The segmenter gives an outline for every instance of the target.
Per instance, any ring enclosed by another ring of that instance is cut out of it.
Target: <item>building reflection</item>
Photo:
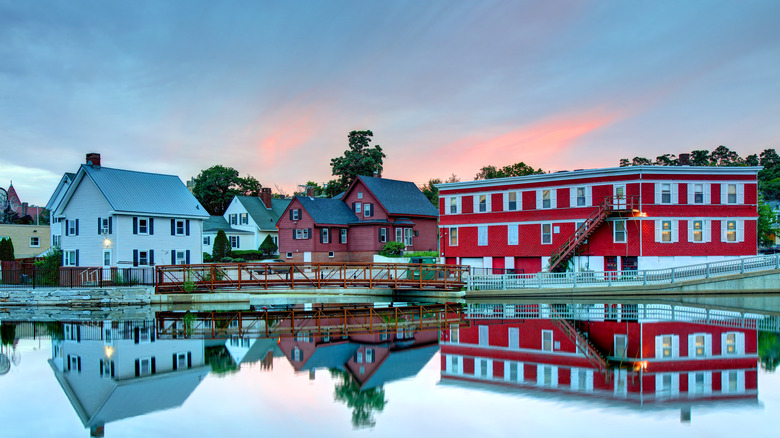
[[[596,399],[618,401],[622,404],[645,407],[680,407],[682,421],[690,421],[691,405],[739,401],[757,405],[757,369],[758,365],[757,334],[754,323],[727,312],[715,313],[701,309],[657,305],[551,304],[519,304],[515,305],[470,305],[467,314],[470,327],[453,327],[441,333],[441,374],[443,382],[458,384],[472,382],[542,394],[587,396]]]
[[[155,339],[154,321],[101,321],[101,322],[62,323],[62,336],[52,339],[52,358],[48,361],[56,378],[84,426],[89,429],[92,437],[104,437],[106,423],[181,406],[211,369],[204,364],[204,339],[176,339],[159,342]]]

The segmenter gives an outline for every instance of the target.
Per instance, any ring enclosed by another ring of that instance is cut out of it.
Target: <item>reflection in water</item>
[[[364,390],[360,386],[357,380],[348,372],[344,370],[332,367],[329,371],[331,376],[337,381],[334,391],[334,400],[345,403],[348,407],[352,408],[352,424],[357,428],[373,427],[376,423],[374,416],[374,412],[381,412],[387,403],[383,387],[374,387]]]
[[[758,332],[742,319],[711,318],[707,312],[694,309],[685,317],[673,312],[663,317],[650,305],[567,305],[513,305],[468,306],[467,315],[472,327],[456,327],[442,333],[441,356],[442,380],[448,382],[471,382],[547,394],[594,396],[637,406],[674,404],[682,406],[681,419],[690,421],[690,404],[737,400],[757,403]]]

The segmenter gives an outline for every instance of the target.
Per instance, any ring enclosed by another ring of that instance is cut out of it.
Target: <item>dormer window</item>
[[[357,214],[360,214],[361,212],[361,210],[362,204],[358,202],[353,204],[354,208],[354,212]]]
[[[373,215],[373,213],[372,204],[366,203],[363,208],[364,212],[364,217],[372,217]]]
[[[292,216],[292,220],[295,221],[299,220],[299,210],[297,209],[293,209],[292,211],[291,209]]]

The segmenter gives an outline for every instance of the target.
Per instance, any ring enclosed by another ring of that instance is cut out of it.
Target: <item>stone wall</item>
[[[127,286],[125,287],[72,289],[68,288],[48,288],[0,290],[0,307],[19,306],[55,306],[88,307],[93,308],[131,305],[130,306],[148,305],[154,292],[154,287],[138,286]]]

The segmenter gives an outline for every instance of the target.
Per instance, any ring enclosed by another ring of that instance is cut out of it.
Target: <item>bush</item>
[[[230,263],[234,262],[234,259],[232,257],[226,256],[228,257],[223,257],[220,261],[220,262],[225,263]]]
[[[416,252],[404,254],[404,257],[438,257],[438,253],[435,251],[416,251]]]
[[[12,242],[9,238],[3,238],[0,242],[0,261],[14,261],[15,259],[14,252],[14,248]]]
[[[45,285],[54,286],[59,285],[60,277],[60,273],[59,271],[62,264],[62,251],[56,247],[51,249],[50,253],[43,258],[35,261],[34,264],[37,269],[44,271],[42,280]]]
[[[214,240],[212,255],[213,262],[222,262],[224,258],[231,256],[231,246],[229,241],[224,231],[225,230],[219,230]]]
[[[245,263],[246,261],[245,259],[238,257],[237,257],[233,259],[233,262],[238,263]]]
[[[189,280],[184,282],[183,281],[182,287],[185,292],[189,293],[193,292],[196,288],[196,284],[193,281]]]
[[[260,252],[265,255],[271,255],[275,254],[278,249],[278,247],[274,242],[272,237],[268,234],[261,244],[259,248]]]
[[[256,250],[241,250],[239,251],[232,251],[231,254],[234,258],[241,258],[245,260],[249,260],[252,261],[257,260],[261,260],[265,258],[262,251]]]
[[[203,261],[204,263],[208,263],[213,261],[211,254],[204,252],[203,255]]]
[[[398,256],[402,255],[404,248],[404,244],[401,242],[387,242],[380,251],[378,255],[387,256]]]

